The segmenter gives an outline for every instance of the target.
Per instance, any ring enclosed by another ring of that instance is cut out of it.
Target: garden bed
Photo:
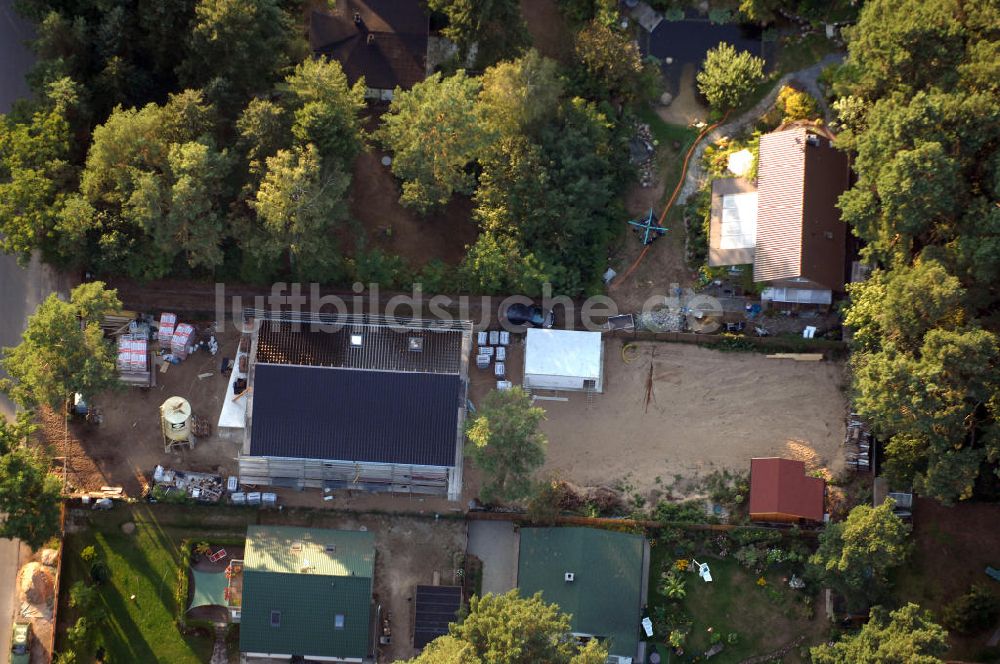
[[[678,543],[677,530],[661,534],[652,550],[649,596],[649,614],[654,624],[654,641],[664,663],[700,661],[711,648],[722,649],[710,659],[719,664],[735,663],[750,657],[776,652],[794,643],[782,662],[808,662],[808,647],[822,642],[829,625],[823,616],[816,616],[818,601],[804,589],[791,589],[788,584],[794,569],[800,565],[806,551],[804,545],[787,537],[780,542],[752,547],[756,552],[781,551],[770,556],[783,562],[748,562],[738,543],[723,535],[712,535],[701,541]],[[693,571],[695,559],[710,566],[712,582],[705,582]],[[672,631],[685,634],[683,638],[675,637],[675,643],[682,643],[684,653],[680,654],[668,645]],[[666,590],[672,583],[663,580],[663,572],[676,578],[673,598],[668,597]],[[726,557],[710,555],[725,549]]]

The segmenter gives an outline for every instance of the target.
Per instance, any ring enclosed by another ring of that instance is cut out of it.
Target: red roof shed
[[[805,464],[800,461],[778,458],[753,458],[751,462],[750,515],[751,520],[770,521],[786,521],[795,522],[801,519],[819,522],[823,520],[825,484],[823,479],[806,476],[805,471]]]

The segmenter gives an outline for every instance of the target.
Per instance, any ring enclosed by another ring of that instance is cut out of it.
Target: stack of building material
[[[170,350],[172,355],[181,360],[186,359],[188,352],[188,346],[192,339],[194,333],[194,329],[191,325],[182,323],[177,325],[170,342]]]
[[[117,366],[119,371],[132,373],[147,371],[147,340],[138,335],[125,334],[118,337],[118,345]]]
[[[174,333],[177,320],[176,314],[165,312],[161,314],[158,336],[161,347],[165,348],[170,345]]]

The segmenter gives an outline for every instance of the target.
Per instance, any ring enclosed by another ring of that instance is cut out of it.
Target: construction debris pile
[[[686,315],[682,310],[672,309],[660,309],[655,311],[643,312],[637,316],[637,328],[657,332],[681,332],[685,330],[687,325],[687,319]]]
[[[636,128],[636,134],[630,143],[630,159],[636,165],[639,175],[640,184],[644,188],[652,187],[655,182],[655,169],[654,164],[655,144],[649,124],[639,123]]]
[[[195,500],[208,503],[218,503],[225,494],[226,488],[222,476],[203,473],[166,469],[158,464],[155,469],[153,477],[153,494],[156,499],[165,499],[172,495],[186,495]]]
[[[213,356],[219,351],[219,345],[214,333],[214,325],[200,334],[193,325],[186,323],[178,323],[176,314],[165,312],[161,314],[158,332],[158,339],[161,353],[165,361],[174,364],[179,363],[200,348],[206,348]]]

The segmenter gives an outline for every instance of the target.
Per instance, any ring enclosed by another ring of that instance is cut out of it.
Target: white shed
[[[538,389],[603,392],[603,342],[600,332],[529,328],[527,331],[524,374],[524,386],[529,389]]]

